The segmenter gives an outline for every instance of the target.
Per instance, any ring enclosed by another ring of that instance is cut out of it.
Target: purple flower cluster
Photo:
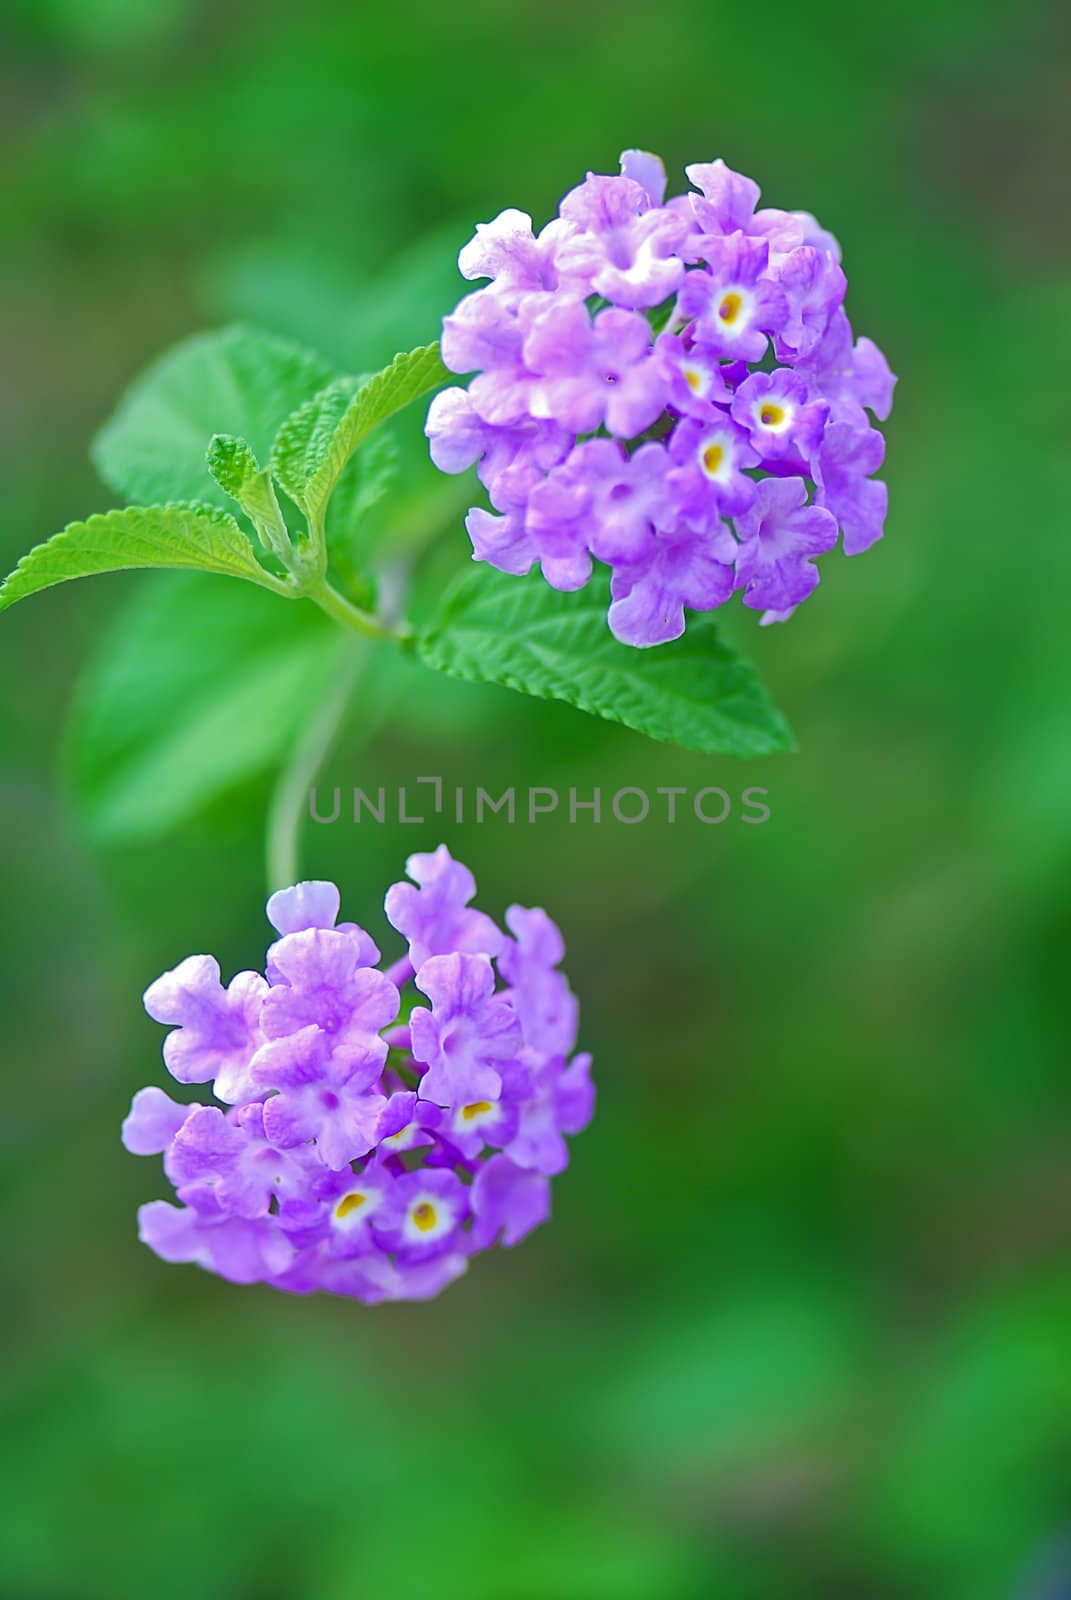
[[[442,847],[408,859],[410,882],[395,884],[385,898],[386,917],[408,942],[408,954],[383,973],[373,939],[354,923],[337,923],[340,894],[331,882],[306,882],[272,895],[266,912],[279,937],[267,952],[265,974],[242,972],[224,988],[215,959],[193,955],[148,987],[144,1005],[153,1018],[172,1027],[162,1047],[166,1066],[182,1084],[212,1084],[217,1104],[178,1104],[156,1086],[138,1091],[123,1126],[123,1143],[136,1155],[160,1154],[180,1205],[154,1201],[139,1209],[139,1237],[165,1261],[194,1262],[236,1283],[262,1281],[297,1294],[322,1290],[370,1301],[430,1298],[465,1271],[470,1255],[497,1243],[514,1245],[549,1216],[550,1178],[568,1164],[566,1137],[585,1128],[594,1110],[589,1055],[575,1055],[578,1005],[559,966],[565,951],[559,931],[543,910],[510,907],[506,933],[472,905],[474,877]]]
[[[694,190],[665,202],[666,173],[656,156],[628,150],[619,176],[591,175],[562,200],[557,217],[535,235],[529,215],[510,209],[480,227],[458,258],[463,276],[491,282],[467,295],[443,324],[442,357],[452,372],[475,374],[467,389],[452,387],[435,396],[425,425],[434,462],[451,474],[476,465],[495,511],[473,507],[466,520],[476,559],[519,575],[538,562],[547,581],[561,591],[583,587],[597,559],[612,569],[609,627],[625,643],[648,647],[681,635],[685,609],[712,611],[736,590],[769,621],[784,620],[820,581],[814,559],[841,539],[848,556],[865,550],[882,535],[888,491],[871,476],[882,463],[885,441],[866,416],[887,417],[895,381],[881,352],[868,338],[855,339],[843,306],[846,284],[836,240],[807,213],[756,208],[760,189],[720,161],[686,168]]]

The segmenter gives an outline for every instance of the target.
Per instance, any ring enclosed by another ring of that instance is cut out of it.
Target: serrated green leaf
[[[69,580],[100,573],[137,568],[195,569],[248,579],[268,587],[274,582],[258,562],[249,539],[231,516],[210,506],[178,505],[121,508],[74,523],[28,553],[0,587],[0,611],[38,591]]]
[[[437,343],[397,355],[390,365],[369,379],[355,392],[327,438],[317,433],[315,450],[307,456],[308,475],[302,491],[304,505],[323,509],[347,464],[363,442],[378,425],[416,399],[442,384],[451,376],[442,363]]]
[[[537,572],[520,579],[481,565],[464,576],[448,595],[435,622],[416,638],[415,649],[427,665],[457,677],[495,683],[541,698],[557,699],[654,737],[703,752],[749,757],[793,748],[789,731],[752,668],[720,640],[712,617],[694,615],[681,639],[644,651],[618,642],[607,629],[608,581],[599,576],[585,589],[571,594],[555,592]]]
[[[79,810],[96,837],[111,840],[157,837],[239,784],[283,764],[336,670],[346,638],[311,605],[280,606],[251,588],[212,584],[195,574],[161,575],[139,587],[110,622],[80,680],[68,724],[65,753],[68,780]]]
[[[276,479],[287,494],[312,522],[319,524],[323,516],[325,500],[311,500],[308,493],[310,485],[327,454],[338,426],[362,384],[359,378],[341,376],[304,403],[283,422],[272,446],[272,466]]]
[[[208,469],[215,480],[228,496],[237,502],[253,522],[262,544],[285,563],[290,547],[288,531],[277,500],[270,468],[261,468],[246,440],[230,435],[215,435],[210,442],[206,459]]]
[[[105,483],[129,500],[200,499],[225,508],[228,494],[208,476],[204,453],[213,434],[238,435],[260,459],[267,461],[275,434],[286,417],[333,378],[333,370],[323,358],[301,346],[240,324],[188,338],[162,355],[130,387],[94,442],[91,455]]]
[[[257,478],[261,471],[257,458],[245,439],[227,434],[215,434],[209,442],[206,459],[209,471],[217,483],[231,499],[239,501],[250,483]]]

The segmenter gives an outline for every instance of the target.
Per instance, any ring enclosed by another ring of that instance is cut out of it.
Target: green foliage
[[[310,605],[282,605],[250,588],[218,585],[190,574],[158,578],[139,587],[105,630],[81,678],[66,733],[66,764],[72,793],[93,834],[105,840],[159,837],[243,780],[277,767],[286,757],[336,668],[346,637]]]
[[[376,559],[381,547],[390,543],[390,511],[398,492],[404,454],[394,433],[388,426],[372,434],[345,468],[331,497],[326,514],[327,541],[332,560],[342,571],[349,565],[366,572]]]
[[[311,508],[324,505],[350,459],[377,426],[414,401],[442,384],[451,376],[441,361],[437,343],[397,355],[389,366],[366,381],[355,393],[336,419],[333,415],[337,397],[298,430],[299,437],[307,439],[307,447],[296,452],[302,479],[300,486],[304,503]]]
[[[271,549],[285,564],[290,546],[287,529],[275,494],[270,468],[261,468],[245,439],[216,434],[210,442],[206,460],[211,475],[228,496],[236,500],[253,522],[265,547]]]
[[[278,482],[298,507],[315,523],[321,523],[328,496],[309,494],[311,484],[330,447],[337,429],[361,383],[356,377],[342,377],[334,381],[302,405],[283,422],[272,446],[272,467]]]
[[[752,668],[721,641],[711,617],[691,617],[684,637],[644,652],[621,643],[607,629],[608,583],[598,579],[576,593],[557,593],[536,572],[523,580],[480,565],[464,575],[444,599],[438,618],[417,637],[416,650],[429,666],[458,677],[499,684],[543,699],[557,699],[662,740],[707,753],[754,756],[792,748],[791,736]]]
[[[257,561],[251,542],[230,515],[209,506],[177,504],[144,508],[130,507],[96,515],[68,527],[25,555],[0,588],[0,610],[45,588],[79,577],[133,568],[190,568],[248,579],[268,587],[274,582]]]
[[[253,452],[245,440],[231,435],[217,434],[211,439],[207,453],[207,466],[213,478],[230,498],[240,501],[252,482],[260,475],[261,469]]]
[[[323,358],[297,344],[239,324],[188,338],[163,354],[131,386],[93,443],[93,460],[106,484],[129,500],[205,499],[226,507],[229,491],[212,482],[206,471],[205,451],[213,434],[238,435],[256,457],[267,461],[276,431],[287,416],[335,376]]]

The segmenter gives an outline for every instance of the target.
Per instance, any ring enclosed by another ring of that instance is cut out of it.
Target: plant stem
[[[368,648],[363,640],[350,640],[347,644],[335,679],[295,749],[288,765],[281,774],[272,799],[267,827],[267,871],[269,892],[293,885],[299,878],[298,836],[308,790],[337,733],[352,690],[364,663]]]
[[[375,617],[355,606],[341,594],[323,577],[306,584],[302,591],[304,596],[314,601],[331,617],[349,629],[367,637],[382,637],[393,635],[395,631]]]

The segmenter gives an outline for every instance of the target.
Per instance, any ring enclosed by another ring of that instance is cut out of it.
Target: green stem
[[[347,646],[336,677],[281,775],[272,798],[267,831],[267,868],[269,892],[293,885],[299,878],[299,856],[298,843],[301,820],[309,789],[338,731],[352,690],[365,660],[367,648],[363,641],[350,640]]]
[[[306,582],[302,589],[303,595],[312,600],[337,622],[363,636],[376,638],[390,635],[395,632],[374,616],[358,608],[341,594],[323,577]]]

